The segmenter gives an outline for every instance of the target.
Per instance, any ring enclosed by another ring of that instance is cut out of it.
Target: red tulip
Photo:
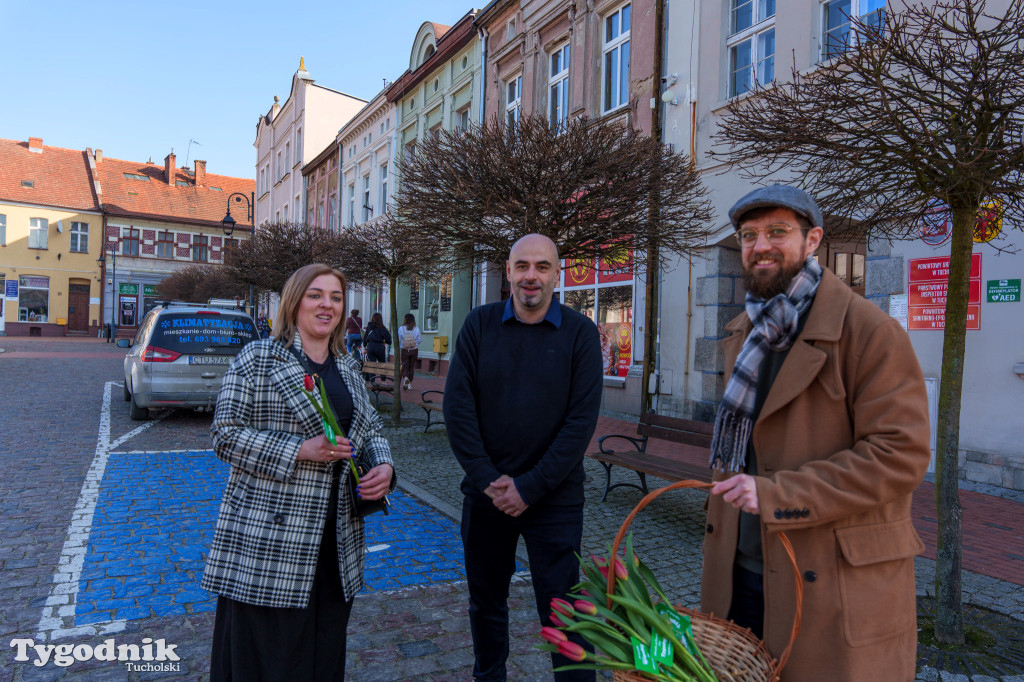
[[[616,558],[614,562],[614,567],[615,573],[617,578],[622,579],[628,578],[628,572],[623,562]]]
[[[557,643],[557,646],[559,653],[573,661],[580,662],[586,659],[587,653],[585,649],[577,643],[568,641]]]
[[[558,645],[559,643],[567,641],[567,637],[565,633],[555,628],[546,626],[541,628],[541,635],[545,640],[554,645]]]
[[[315,387],[313,379],[310,375],[306,374],[303,379],[304,389],[308,391],[314,391]]]
[[[597,606],[585,600],[576,600],[573,605],[576,611],[592,616],[597,614]]]
[[[571,617],[574,615],[573,607],[566,600],[558,598],[553,598],[551,601],[551,606],[552,610],[566,616]]]
[[[563,618],[559,617],[559,614],[554,611],[552,611],[549,618],[554,625],[558,627],[568,627],[571,623],[571,618]]]

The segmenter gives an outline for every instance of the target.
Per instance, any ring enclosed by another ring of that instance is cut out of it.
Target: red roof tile
[[[91,177],[85,152],[42,145],[41,152],[30,151],[28,142],[0,139],[0,200],[80,210],[99,211],[99,206],[92,187]],[[23,186],[22,181],[32,181],[32,187]]]
[[[255,180],[206,173],[204,186],[195,187],[193,176],[176,168],[175,181],[188,181],[188,187],[167,183],[164,165],[131,162],[104,157],[97,164],[102,191],[103,212],[113,215],[206,224],[219,227],[226,213],[229,195],[233,192],[241,192],[248,198],[255,190]],[[232,215],[240,227],[250,226],[243,203],[232,202]],[[148,181],[127,178],[125,174],[144,176]],[[210,188],[219,187],[221,192]]]

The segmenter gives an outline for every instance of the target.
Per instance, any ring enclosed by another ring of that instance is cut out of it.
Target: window
[[[72,222],[70,230],[70,252],[88,253],[88,224],[81,222]]]
[[[284,172],[282,164],[282,153],[279,151],[277,154],[277,165],[276,180],[280,181],[283,176],[283,172]]]
[[[607,112],[627,104],[629,96],[629,66],[630,44],[631,4],[627,4],[604,18],[603,48],[602,111]]]
[[[517,23],[515,18],[513,18],[508,21],[506,29],[506,40],[510,40],[514,38],[517,34]]]
[[[438,329],[438,322],[440,307],[440,284],[436,283],[426,283],[424,287],[424,321],[423,332],[436,332]]]
[[[570,47],[568,43],[553,51],[549,58],[549,121],[553,128],[561,126],[565,123],[568,108],[569,76],[569,57]]]
[[[285,174],[289,173],[292,166],[291,157],[291,149],[290,142],[286,142],[284,159],[285,161],[285,165],[284,172]]]
[[[730,37],[728,41],[729,59],[728,97],[733,97],[747,92],[758,86],[772,82],[774,78],[775,30],[770,20],[776,15],[776,0],[731,0]]]
[[[775,31],[773,26],[737,43],[730,47],[729,97],[733,97],[752,90],[755,86],[772,82],[774,78]]]
[[[284,222],[288,222],[288,207],[286,204],[283,208],[283,220]]]
[[[23,322],[48,322],[48,294],[49,278],[45,276],[19,276],[18,321]]]
[[[370,200],[370,176],[369,173],[363,176],[363,194],[362,198],[363,200],[364,222],[370,220],[373,216],[373,209]]]
[[[302,133],[301,129],[298,129],[295,134],[295,160],[296,164],[300,164],[302,161]]]
[[[30,218],[28,248],[33,249],[48,249],[48,219],[42,218]]]
[[[353,183],[348,185],[349,203],[349,212],[348,225],[351,227],[355,225],[354,218],[355,220],[355,184]]]
[[[149,181],[150,179],[148,176],[139,174],[129,173],[123,173],[123,176],[127,179],[138,181]]]
[[[822,58],[826,59],[842,52],[856,43],[856,38],[851,32],[852,28],[850,18],[857,15],[866,25],[875,28],[883,27],[885,17],[886,0],[831,0],[823,4]]]
[[[234,258],[237,252],[239,245],[239,240],[234,238],[224,238],[223,257],[224,264],[228,265],[232,264]]]
[[[775,15],[775,0],[732,0],[731,17],[730,24],[731,28],[730,35],[738,33],[766,19]]]
[[[6,246],[6,215],[0,213],[0,246]]]
[[[380,170],[380,205],[383,213],[387,209],[388,187],[388,164],[386,163],[381,165]]]
[[[259,187],[261,196],[265,191],[266,182],[266,178],[265,171],[261,168],[260,175],[260,180]]]
[[[327,229],[332,232],[337,229],[336,222],[338,207],[338,193],[335,191],[330,194],[327,212]]]
[[[412,163],[415,161],[416,153],[416,144],[415,140],[410,142],[405,145],[405,156],[408,163]]]
[[[195,262],[205,263],[209,261],[208,254],[208,237],[204,235],[192,235],[192,261]]]
[[[505,82],[506,90],[506,123],[511,126],[519,121],[521,113],[521,100],[522,76],[518,75]]]
[[[633,348],[633,297],[634,293],[632,259],[627,257],[618,262],[600,261],[598,268],[594,268],[592,261],[563,261],[562,273],[563,283],[558,289],[562,301],[566,306],[583,314],[595,322],[599,331],[602,353],[604,376],[625,377],[633,363],[638,360]]]
[[[162,231],[157,234],[156,253],[157,258],[175,258],[175,252],[174,233],[169,231]]]
[[[461,110],[456,112],[455,117],[455,131],[468,130],[470,121],[470,107],[466,106]]]

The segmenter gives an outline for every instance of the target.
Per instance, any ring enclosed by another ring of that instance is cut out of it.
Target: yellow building
[[[28,336],[96,335],[101,323],[102,270],[98,259],[103,240],[103,216],[93,188],[91,166],[85,152],[42,145],[41,138],[30,138],[28,142],[0,139],[0,334]]]

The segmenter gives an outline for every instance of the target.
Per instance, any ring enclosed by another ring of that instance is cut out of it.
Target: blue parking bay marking
[[[216,597],[199,587],[207,549],[212,540],[219,504],[230,468],[210,451],[178,451],[170,452],[112,452],[101,483],[75,603],[75,626],[214,610]],[[410,586],[464,579],[461,539],[457,523],[408,494],[397,491],[390,496],[393,511],[388,517],[377,513],[366,520],[366,540],[372,551],[367,554],[365,576],[368,590],[396,590]]]

